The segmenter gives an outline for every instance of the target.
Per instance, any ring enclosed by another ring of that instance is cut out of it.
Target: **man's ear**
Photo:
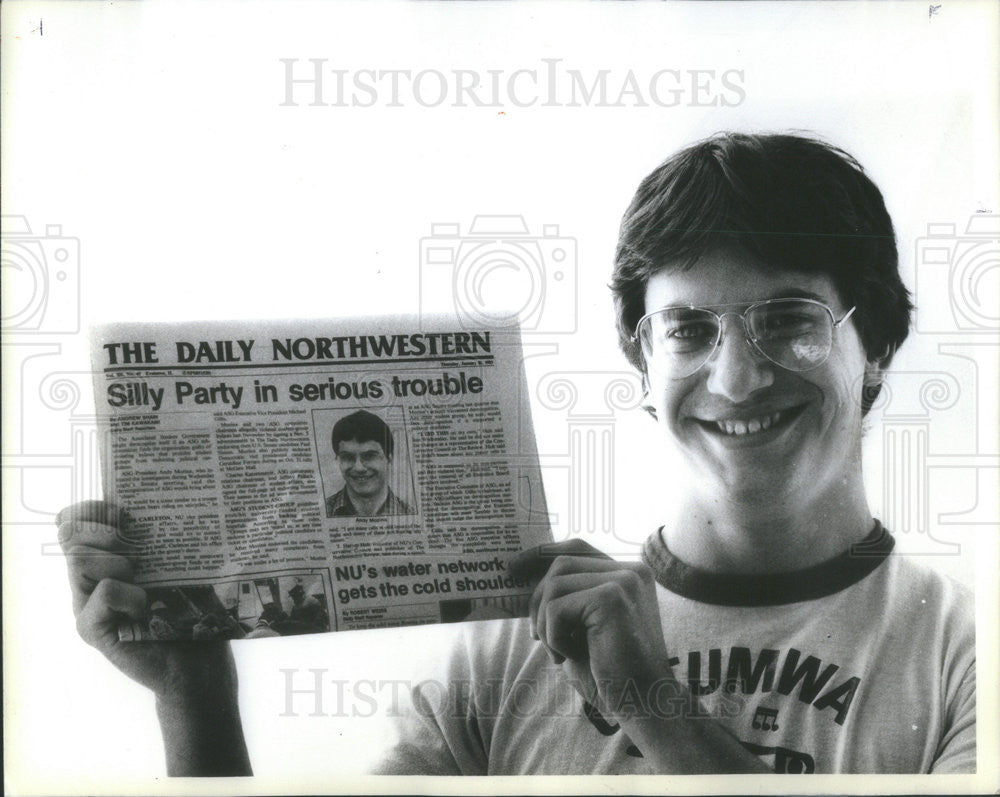
[[[887,370],[896,352],[896,348],[891,344],[887,344],[881,356],[877,358],[876,362],[878,366],[883,372]]]
[[[865,406],[871,406],[877,398],[881,390],[887,368],[895,352],[891,345],[887,345],[882,355],[866,361],[863,382],[863,401]]]
[[[645,372],[642,373],[642,385],[643,393],[640,407],[647,412],[654,420],[658,420],[656,409],[651,403],[649,399],[649,384],[647,376]]]

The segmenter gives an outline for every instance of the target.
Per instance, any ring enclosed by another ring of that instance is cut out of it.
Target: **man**
[[[315,633],[329,630],[329,626],[326,609],[320,601],[314,596],[307,596],[301,583],[297,583],[287,592],[294,602],[289,612],[286,633],[292,634],[301,633]]]
[[[393,459],[394,441],[391,431],[382,419],[370,412],[361,410],[338,419],[332,430],[332,446],[345,481],[345,486],[326,500],[326,517],[377,516],[413,514],[412,509],[392,493],[387,482],[388,471]]]
[[[483,631],[452,659],[450,679],[473,697],[446,701],[416,690],[416,711],[383,770],[510,773],[669,772],[955,772],[975,769],[974,623],[967,591],[892,552],[893,538],[870,516],[861,473],[861,421],[881,387],[882,373],[908,332],[910,304],[898,274],[893,228],[880,193],[852,158],[830,146],[800,137],[724,135],[696,144],[667,161],[644,180],[622,222],[612,285],[622,348],[644,377],[648,408],[672,448],[680,451],[692,475],[672,517],[646,541],[642,564],[621,565],[571,543],[549,565],[539,551],[516,562],[511,573],[548,570],[534,595],[528,629],[497,625]],[[664,490],[674,487],[670,468],[661,468]],[[654,445],[649,466],[661,462]]]
[[[510,564],[511,575],[538,578],[528,619],[475,625],[450,659],[451,695],[418,688],[381,772],[457,774],[855,772],[966,772],[975,770],[974,623],[968,591],[893,552],[893,537],[870,515],[861,477],[861,425],[893,355],[908,333],[910,302],[898,275],[893,228],[880,193],[851,157],[821,142],[794,136],[721,135],[683,150],[644,179],[623,220],[612,283],[623,350],[644,377],[648,408],[662,433],[648,455],[666,490],[679,489],[670,468],[662,467],[661,444],[681,453],[691,472],[673,515],[648,539],[641,563],[617,563],[577,540],[527,552]],[[240,772],[247,766],[233,690],[212,709],[223,712],[212,755],[197,751],[192,740],[206,739],[206,707],[195,702],[210,677],[178,666],[179,653],[166,646],[161,668],[142,668],[107,636],[112,610],[129,615],[144,610],[142,590],[113,579],[128,572],[124,562],[110,558],[102,568],[90,563],[86,583],[97,588],[76,590],[82,636],[160,694],[161,720],[173,772]],[[102,505],[69,509],[59,528],[71,554],[71,577],[82,567],[72,555],[77,533],[87,545],[114,518],[112,508]],[[217,672],[229,678],[224,649],[215,649]],[[191,675],[165,686],[165,667]]]

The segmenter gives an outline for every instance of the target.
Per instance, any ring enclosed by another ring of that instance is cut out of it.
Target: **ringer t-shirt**
[[[910,557],[893,552],[894,538],[877,523],[870,537],[838,557],[802,571],[762,576],[722,576],[693,568],[672,556],[658,530],[646,543],[642,555],[655,574],[661,623],[673,674],[697,700],[682,701],[667,687],[651,698],[667,723],[673,711],[696,711],[723,726],[778,773],[974,773],[976,756],[974,608],[971,591]],[[412,704],[399,723],[397,743],[377,771],[384,774],[653,774],[653,769],[620,727],[584,700],[539,643],[530,638],[527,619],[471,623],[450,657],[446,682],[429,681],[412,689]]]

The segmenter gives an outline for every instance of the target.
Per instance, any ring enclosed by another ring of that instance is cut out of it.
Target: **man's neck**
[[[388,486],[384,486],[379,493],[374,496],[362,496],[356,495],[348,489],[348,496],[356,511],[357,515],[362,516],[370,516],[376,513],[387,499],[388,495]]]
[[[709,571],[723,573],[772,573],[794,571],[831,559],[863,539],[871,530],[874,522],[860,481],[851,488],[832,491],[804,507],[790,501],[763,506],[749,506],[695,495],[683,506],[675,520],[666,524],[664,534],[667,545],[673,554],[688,564]]]

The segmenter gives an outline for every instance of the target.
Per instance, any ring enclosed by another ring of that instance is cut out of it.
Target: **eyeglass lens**
[[[771,362],[793,371],[804,371],[817,366],[825,360],[831,349],[833,320],[823,305],[805,301],[789,300],[762,304],[750,308],[744,315],[746,330],[752,346]],[[710,358],[720,340],[720,317],[711,311],[698,308],[670,308],[646,318],[640,330],[640,340],[647,363],[661,371],[677,378],[693,374]]]

